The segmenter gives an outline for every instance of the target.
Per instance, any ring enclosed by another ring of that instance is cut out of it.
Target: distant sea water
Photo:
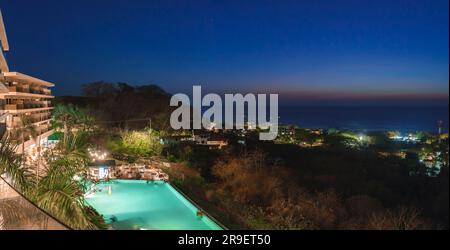
[[[325,129],[332,128],[347,129],[361,131],[398,131],[404,133],[419,131],[425,131],[437,133],[438,129],[437,121],[443,121],[443,131],[448,133],[449,123],[449,107],[445,106],[431,107],[432,106],[420,107],[392,107],[385,106],[379,107],[369,106],[371,107],[357,106],[279,106],[280,123],[296,125],[307,128],[320,128]]]

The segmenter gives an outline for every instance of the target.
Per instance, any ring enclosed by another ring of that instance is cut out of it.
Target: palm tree
[[[10,183],[17,189],[25,193],[29,190],[32,173],[22,164],[22,157],[16,154],[17,146],[11,142],[7,134],[0,139],[0,177],[5,174]],[[27,214],[30,212],[30,208],[16,199],[0,199],[0,228],[6,229],[11,228],[12,230],[19,221],[23,221],[28,218]],[[4,181],[0,178],[0,182]]]
[[[7,174],[11,184],[40,207],[68,225],[75,229],[105,229],[106,226],[102,217],[91,207],[84,200],[84,188],[82,184],[74,179],[75,175],[80,173],[85,170],[87,156],[83,153],[86,146],[86,138],[83,134],[76,137],[70,136],[66,147],[59,150],[60,152],[51,157],[53,160],[49,159],[44,176],[37,176],[36,179],[26,165],[22,164],[23,158],[16,153],[17,145],[13,144],[6,135],[0,142],[0,175]],[[1,221],[2,227],[7,227],[15,222],[24,217],[24,213],[28,213],[19,203],[1,201],[0,206],[0,214],[10,219]]]
[[[84,188],[80,182],[76,181],[73,177],[76,172],[71,165],[72,161],[67,159],[59,159],[56,161],[52,162],[46,172],[46,175],[40,179],[40,183],[34,194],[34,198],[39,206],[70,226],[75,229],[103,229],[106,227],[102,218],[99,214],[84,201]]]
[[[75,180],[75,176],[85,175],[87,171],[87,164],[89,160],[87,152],[88,142],[86,133],[69,133],[66,139],[66,143],[60,142],[47,160],[47,165],[46,174],[39,179],[39,184],[35,190],[33,196],[39,206],[70,226],[76,229],[102,229],[106,228],[103,218],[91,207],[84,202],[84,187],[82,183]]]
[[[26,140],[31,138],[35,143],[36,141],[39,156],[37,157],[40,157],[40,144],[40,140],[38,140],[39,134],[39,132],[37,128],[34,124],[30,116],[27,116],[23,114],[19,115],[20,121],[20,125],[13,130],[13,134],[16,139],[20,138],[22,155],[22,164],[26,163],[25,162],[25,144]],[[40,163],[40,158],[38,159],[38,164],[36,164],[36,178],[39,174]]]
[[[25,153],[25,145],[26,139],[28,139],[31,137],[35,141],[38,135],[38,131],[32,120],[30,116],[27,116],[23,114],[22,114],[18,117],[20,117],[20,125],[15,128],[12,133],[14,138],[19,139],[20,137],[20,141],[22,146],[22,154],[24,157]]]
[[[30,182],[32,182],[32,174],[27,167],[22,164],[23,159],[20,155],[16,155],[17,145],[12,143],[8,135],[6,135],[0,139],[0,175],[7,174],[10,179],[12,184],[18,189],[22,191],[26,192],[30,186]]]
[[[52,158],[54,159],[70,161],[71,165],[74,170],[79,172],[84,171],[88,168],[86,167],[89,162],[89,156],[87,150],[88,146],[89,146],[88,142],[88,138],[89,134],[84,132],[79,133],[69,134],[68,138],[66,143],[59,143],[55,148],[55,154],[58,156]]]
[[[71,104],[67,105],[57,105],[53,111],[54,122],[53,123],[54,127],[63,128],[64,134],[63,143],[66,145],[69,134],[74,127],[80,127],[89,125],[93,124],[93,120],[86,114],[86,112]]]
[[[94,117],[90,115],[88,111],[86,110],[80,110],[79,117],[78,115],[79,121],[79,127],[82,131],[87,132],[91,132],[95,125],[95,121],[96,121]]]

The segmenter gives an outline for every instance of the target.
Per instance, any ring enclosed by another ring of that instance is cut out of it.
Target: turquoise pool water
[[[221,230],[222,228],[205,215],[201,218],[196,215],[198,209],[169,184],[161,181],[151,183],[147,184],[146,181],[132,180],[117,180],[110,183],[96,185],[98,191],[85,197],[86,201],[97,210],[114,229],[123,230],[135,229],[136,230]]]

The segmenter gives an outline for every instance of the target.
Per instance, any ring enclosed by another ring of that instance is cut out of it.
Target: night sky
[[[423,100],[442,101],[448,104],[449,79],[449,0],[417,1],[388,0],[356,1],[269,1],[263,0],[211,1],[89,0],[64,1],[58,0],[0,0],[11,49],[7,56],[11,70],[25,73],[56,83],[54,92],[58,95],[79,95],[81,84],[100,80],[116,82],[120,81],[135,84],[157,84],[172,93],[192,91],[192,85],[199,84],[208,92],[248,92],[281,93],[281,99],[294,101],[336,99],[355,100],[359,99],[408,101]]]

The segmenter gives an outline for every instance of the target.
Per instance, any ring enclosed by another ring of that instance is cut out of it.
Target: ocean
[[[367,106],[360,107],[354,106],[279,106],[280,123],[296,125],[306,128],[319,128],[326,129],[330,128],[347,129],[361,131],[398,131],[404,133],[419,131],[425,131],[437,133],[438,129],[437,121],[443,121],[443,131],[448,133],[449,123],[449,106],[429,107],[389,107],[385,106],[381,107]]]

